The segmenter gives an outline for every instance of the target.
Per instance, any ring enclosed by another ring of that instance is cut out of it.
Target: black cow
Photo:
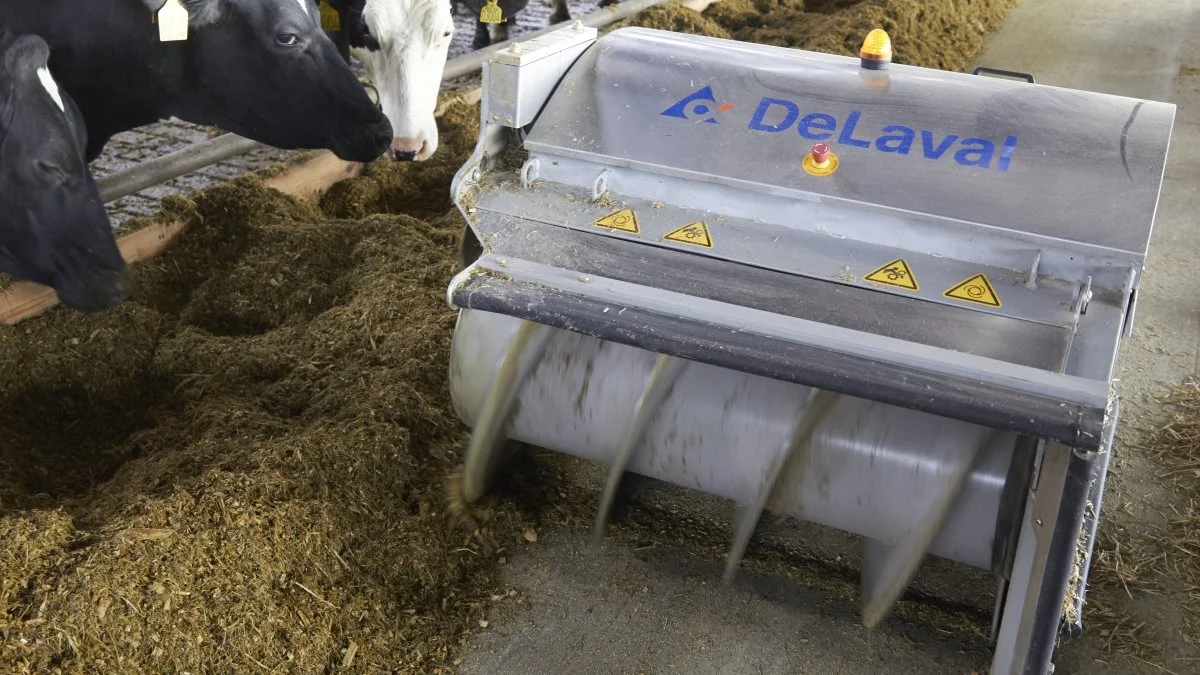
[[[55,288],[64,306],[86,311],[100,311],[121,303],[128,295],[124,279],[125,262],[119,252],[108,216],[83,156],[86,134],[83,118],[71,97],[56,84],[47,66],[51,54],[46,42],[36,35],[17,35],[0,27],[0,249],[0,272]]]
[[[193,123],[213,125],[272,146],[284,149],[329,149],[347,161],[372,161],[388,149],[392,139],[391,125],[364,90],[321,27],[315,0],[183,0],[189,16],[187,40],[162,42],[154,19],[166,0],[3,0],[0,4],[0,23],[19,33],[40,34],[51,47],[51,69],[82,110],[88,126],[87,160],[94,160],[114,134],[174,116]]]
[[[479,21],[480,14],[488,0],[455,0],[457,5],[476,19],[476,30],[472,45],[474,49],[482,49],[494,43],[508,41],[508,28],[513,18],[527,6],[529,0],[498,0],[498,6],[501,10],[504,22],[497,24],[490,24]],[[571,16],[567,4],[567,0],[550,0],[554,9],[549,21],[551,25],[570,20]],[[618,0],[601,0],[597,6],[602,7],[616,4]]]

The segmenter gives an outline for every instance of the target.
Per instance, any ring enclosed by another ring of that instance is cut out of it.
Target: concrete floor
[[[854,581],[838,581],[844,562],[856,555],[852,540],[826,532],[810,532],[798,543],[791,537],[796,566],[817,569],[805,584],[748,569],[730,588],[720,585],[720,558],[691,554],[664,544],[613,538],[599,551],[586,546],[586,526],[548,528],[535,544],[512,552],[503,581],[519,595],[498,603],[488,617],[489,627],[471,637],[462,666],[464,673],[964,673],[987,670],[991,648],[987,641],[931,623],[895,617],[873,632],[859,626],[855,601],[841,592]],[[978,64],[1033,73],[1041,83],[1168,101],[1179,105],[1167,173],[1133,338],[1126,343],[1118,365],[1124,417],[1102,516],[1107,531],[1153,528],[1170,509],[1169,497],[1157,483],[1155,467],[1135,446],[1161,413],[1150,398],[1198,370],[1200,290],[1191,267],[1200,256],[1194,205],[1200,189],[1200,48],[1200,18],[1189,0],[1025,0],[990,42]],[[1149,635],[1167,645],[1158,664],[1108,652],[1107,637],[1094,630],[1061,646],[1055,658],[1058,673],[1198,672],[1200,659],[1180,641],[1180,595],[1155,596],[1092,588],[1114,610],[1146,622]],[[986,621],[993,591],[986,579],[958,582],[932,561],[915,583],[938,597],[954,599],[954,613]],[[669,490],[648,500],[662,513],[697,513],[688,522],[720,532],[721,506]]]

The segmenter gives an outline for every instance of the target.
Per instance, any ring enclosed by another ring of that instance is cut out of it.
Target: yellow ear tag
[[[161,42],[174,41],[186,41],[188,33],[188,13],[186,8],[181,4],[180,0],[167,0],[157,15],[157,23],[159,30],[159,37]]]
[[[340,14],[336,9],[323,0],[319,4],[319,10],[322,28],[324,30],[332,32],[340,32]]]
[[[506,21],[503,17],[501,8],[497,4],[498,0],[487,0],[487,4],[481,9],[479,22],[486,23],[492,23],[497,24]]]

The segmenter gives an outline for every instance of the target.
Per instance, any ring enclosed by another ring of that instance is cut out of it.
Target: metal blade
[[[507,348],[475,422],[463,469],[462,498],[467,504],[476,501],[485,494],[491,478],[500,464],[500,449],[513,408],[523,384],[536,365],[554,333],[552,327],[532,322],[522,321]]]
[[[723,577],[726,583],[731,581],[741,561],[766,504],[773,494],[779,475],[791,456],[809,443],[816,425],[823,419],[837,397],[837,393],[811,388],[805,400],[805,405],[796,418],[794,433],[776,454],[754,500],[746,504],[740,504],[735,511],[733,529],[734,534]]]
[[[596,513],[593,531],[593,541],[597,543],[602,540],[620,483],[634,452],[650,423],[658,414],[663,402],[670,394],[675,382],[689,362],[662,354],[657,360],[641,395],[635,404],[633,420],[624,438],[620,449],[610,468],[604,490]]]
[[[976,445],[927,457],[924,462],[916,467],[902,487],[911,491],[915,504],[925,501],[925,509],[914,508],[912,525],[889,543],[869,538],[865,540],[864,565],[861,583],[863,624],[869,628],[878,625],[890,612],[924,559],[933,541],[954,504],[976,460],[991,441],[994,432],[987,431]]]

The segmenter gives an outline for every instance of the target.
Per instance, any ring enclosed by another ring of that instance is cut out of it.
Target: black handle
[[[982,73],[988,73],[1016,78],[1023,79],[1030,83],[1035,83],[1034,78],[1031,74],[979,66],[975,68],[971,74],[978,75]]]

